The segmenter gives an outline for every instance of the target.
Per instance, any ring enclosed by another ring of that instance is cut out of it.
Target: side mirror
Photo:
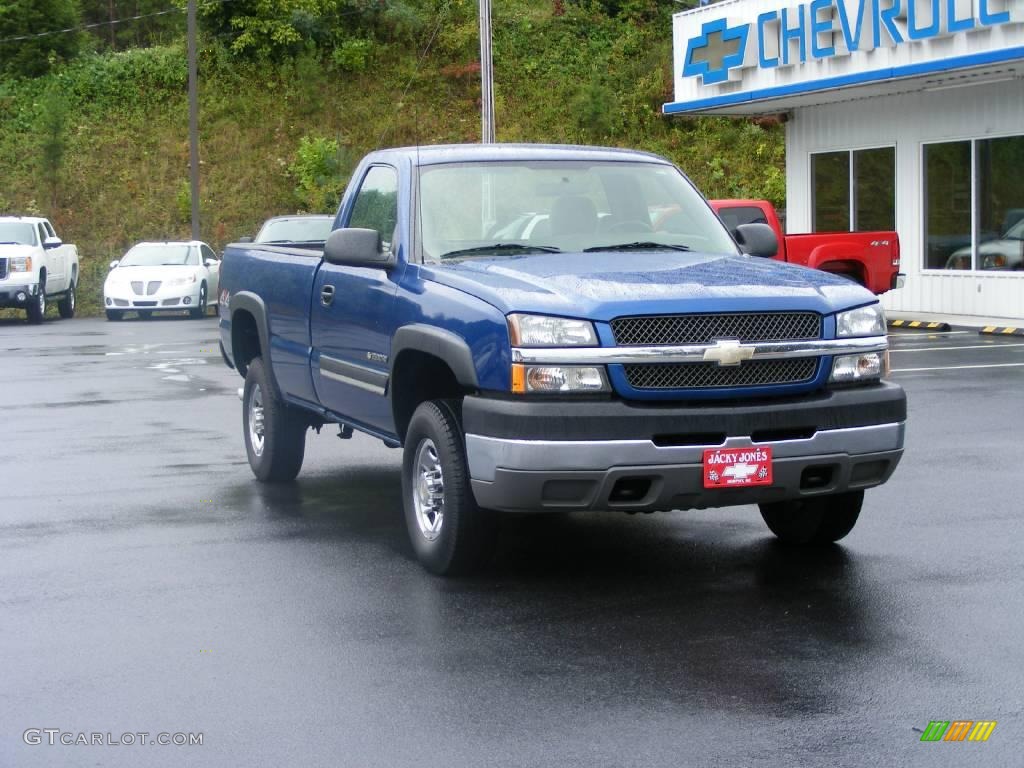
[[[113,269],[117,267],[119,263],[119,260],[115,260],[110,262],[109,267],[111,269]]]
[[[335,230],[329,235],[325,243],[324,256],[327,262],[340,265],[372,267],[386,269],[393,265],[392,253],[383,251],[380,234],[376,230],[356,228],[344,228]]]
[[[745,252],[753,256],[771,258],[778,254],[778,240],[774,231],[769,225],[761,223],[753,223],[751,224],[742,224],[736,227],[734,233],[737,240]]]
[[[63,244],[61,239],[55,236],[51,236],[44,239],[43,244],[44,249],[51,249],[59,247]]]
[[[213,268],[219,265],[220,262],[218,260],[209,258],[204,261],[204,265],[208,268]]]
[[[253,235],[252,237],[247,235],[237,238],[236,242],[241,243],[250,243],[254,241]]]

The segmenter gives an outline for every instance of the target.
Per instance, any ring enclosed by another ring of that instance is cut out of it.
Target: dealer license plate
[[[703,475],[705,488],[728,488],[772,485],[772,450],[770,446],[760,447],[730,448],[704,450],[703,458]]]

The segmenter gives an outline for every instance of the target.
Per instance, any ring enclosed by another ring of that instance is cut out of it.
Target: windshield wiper
[[[0,241],[0,245],[12,245],[23,244],[16,241]]]
[[[651,241],[636,241],[626,243],[595,246],[584,249],[584,252],[611,251],[616,250],[650,250],[665,249],[681,251],[691,251],[690,246],[670,244]]]
[[[459,256],[504,251],[516,251],[525,253],[532,252],[561,253],[561,249],[553,246],[528,244],[522,243],[499,243],[495,244],[474,247],[451,251],[441,255],[441,259],[451,258]]]

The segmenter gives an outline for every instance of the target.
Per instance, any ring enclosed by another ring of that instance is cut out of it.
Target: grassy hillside
[[[216,248],[255,229],[269,215],[332,206],[354,164],[365,151],[380,146],[479,140],[479,73],[474,5],[444,6],[404,42],[357,39],[331,51],[312,48],[274,62],[241,60],[216,43],[206,43],[200,60],[201,188],[202,236]],[[63,238],[78,245],[84,263],[80,299],[82,311],[99,312],[99,294],[107,263],[137,240],[187,238],[189,222],[186,68],[183,44],[80,58],[45,78],[0,82],[0,210],[50,215]],[[600,8],[525,0],[494,12],[494,52],[497,132],[499,140],[589,143],[637,147],[667,155],[680,164],[709,196],[758,196],[782,202],[784,187],[782,134],[778,127],[715,118],[687,119],[661,117],[659,106],[671,98],[670,24],[640,24],[626,17],[609,18]]]

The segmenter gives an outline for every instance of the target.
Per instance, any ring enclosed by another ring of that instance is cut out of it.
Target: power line
[[[11,42],[22,41],[68,33],[81,31],[110,26],[156,17],[185,12],[182,8],[174,7],[166,10],[99,22],[90,23],[67,28],[17,36],[0,39],[0,44]],[[364,13],[363,9],[356,9],[335,15],[339,17],[354,15]],[[217,4],[225,4],[236,0],[211,0]]]
[[[446,3],[442,8],[433,31],[422,53],[416,63],[414,71],[407,82],[398,101],[398,106],[403,105],[406,96],[412,84],[418,75],[421,67],[426,58],[439,31],[447,15],[450,6]],[[382,146],[384,139],[393,126],[394,120],[386,125],[379,138],[377,144],[378,147]]]
[[[0,39],[0,43],[5,43],[39,38],[109,26],[181,12],[180,7],[171,9],[101,22],[90,23],[68,28],[11,37]],[[225,3],[230,0],[220,0]]]
[[[11,42],[28,40],[62,34],[82,31],[167,15],[179,13],[183,13],[185,9],[177,7],[173,7],[165,10],[104,21],[85,24],[67,28],[17,36],[0,39],[0,44]],[[212,0],[218,4],[224,4],[235,0]]]

